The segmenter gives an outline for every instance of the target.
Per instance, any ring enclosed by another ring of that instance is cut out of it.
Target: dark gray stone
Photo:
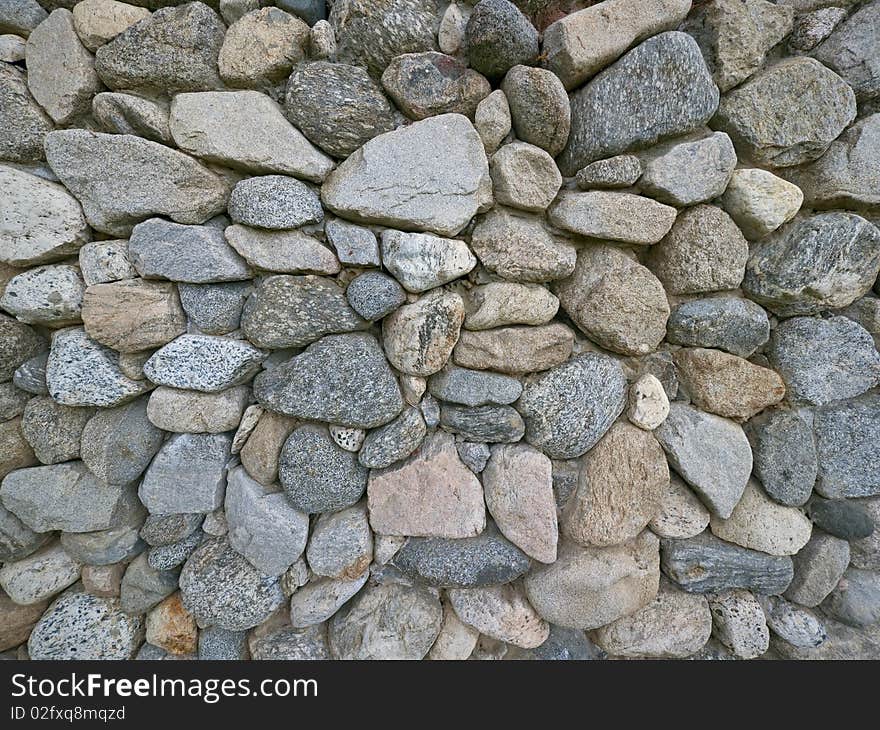
[[[678,32],[665,32],[643,42],[571,95],[572,116],[569,142],[557,161],[563,175],[573,175],[588,163],[621,153],[647,147],[665,139],[690,133],[707,123],[718,107],[719,93],[696,43],[689,35]]]
[[[584,631],[555,625],[551,625],[548,639],[535,649],[523,649],[511,645],[504,658],[508,660],[565,661],[582,660],[597,660],[604,659],[606,655],[604,651],[591,642]]]
[[[523,575],[529,569],[530,561],[524,553],[498,533],[495,528],[490,527],[479,536],[459,539],[433,538],[410,538],[394,557],[392,563],[406,574],[431,586],[451,588],[467,588],[508,583]]]
[[[389,422],[399,414],[403,407],[403,401],[397,381],[375,338],[366,334],[331,335],[309,346],[303,353],[272,369],[257,376],[254,382],[254,395],[263,407],[297,418],[319,420],[343,426],[359,428],[373,428]]]
[[[348,304],[344,290],[332,279],[311,275],[301,276],[275,275],[263,279],[245,304],[241,321],[242,329],[250,341],[258,346],[277,349],[291,347],[303,347],[329,334],[350,332],[364,328],[368,325]]]
[[[590,353],[574,357],[568,362],[550,370],[527,383],[517,404],[526,426],[525,437],[528,442],[552,458],[568,459],[580,456],[594,446],[609,428],[624,408],[626,397],[626,380],[619,362],[608,356]]]
[[[296,428],[286,441],[279,457],[279,479],[291,503],[296,509],[310,514],[334,511],[353,505],[360,499],[366,488],[368,472],[367,468],[359,464],[356,455],[339,447],[333,440],[326,428],[308,425]]]
[[[693,300],[681,303],[672,309],[667,325],[667,340],[671,343],[695,347],[721,349],[747,359],[770,338],[770,321],[763,308],[747,299],[731,297],[719,297]]]
[[[140,535],[148,544],[155,547],[172,545],[184,540],[198,529],[204,519],[204,515],[200,513],[185,514],[149,515],[141,529]]]
[[[318,195],[315,191],[304,183],[294,178],[281,175],[267,175],[243,180],[234,186],[229,200],[228,209],[230,218],[237,223],[272,230],[280,230],[297,228],[306,224],[317,223],[323,220],[323,212]]]
[[[317,21],[327,18],[327,10],[325,0],[277,0],[276,5],[280,8],[294,14],[306,22],[309,26],[313,26]]]
[[[30,400],[22,416],[21,427],[25,439],[33,449],[38,460],[44,464],[52,464],[79,458],[81,436],[86,423],[94,413],[93,409],[60,405],[50,398],[40,396]]]
[[[12,379],[17,368],[46,348],[45,340],[30,326],[20,322],[0,311],[0,381],[4,382]]]
[[[145,613],[176,591],[178,587],[178,571],[158,571],[149,565],[146,552],[139,555],[128,567],[122,579],[120,591],[120,604],[123,611],[132,616],[140,615]]]
[[[822,214],[790,223],[757,245],[749,258],[742,287],[748,296],[782,317],[816,314],[824,310],[841,308],[847,306],[870,290],[880,270],[880,230],[862,217],[848,213],[835,212]]]
[[[491,404],[504,405],[511,404],[519,398],[523,389],[519,381],[509,376],[485,371],[478,371],[447,365],[444,369],[430,377],[428,383],[429,392],[440,400],[474,407]]]
[[[180,574],[180,591],[184,605],[194,616],[199,623],[218,626],[230,630],[242,630],[251,628],[261,623],[286,601],[278,577],[261,576],[248,560],[232,549],[225,538],[212,538],[204,541],[186,562]]]
[[[200,544],[205,534],[198,529],[182,540],[171,544],[152,547],[148,553],[148,562],[151,567],[159,571],[171,570],[183,564]]]
[[[247,641],[247,631],[233,631],[216,626],[211,626],[199,631],[198,656],[199,660],[228,661],[236,661],[248,658]]]
[[[350,306],[364,319],[370,321],[375,321],[384,317],[397,309],[406,302],[406,294],[402,287],[394,278],[378,272],[365,272],[354,278],[349,284],[346,290],[346,297]]]
[[[812,500],[808,507],[808,515],[815,525],[833,536],[847,540],[859,540],[870,536],[875,531],[875,525],[870,515],[857,503],[844,499],[825,500],[817,497]]]
[[[880,354],[875,348],[873,338],[864,328],[846,317],[835,316],[827,319],[798,317],[782,321],[772,334],[766,351],[771,367],[777,371],[785,382],[788,401],[798,404],[821,405],[834,401],[857,396],[880,383]]]
[[[861,101],[872,99],[880,94],[880,45],[877,41],[880,30],[880,3],[872,2],[865,5],[840,24],[813,54],[820,61],[842,76],[853,88],[857,98]]]
[[[25,162],[43,159],[43,136],[54,128],[52,121],[33,98],[27,86],[27,76],[12,64],[0,63],[0,159],[15,162]],[[0,3],[0,14],[2,14],[4,3]]]
[[[475,5],[466,27],[466,43],[469,63],[474,69],[491,78],[500,78],[512,67],[520,64],[527,65],[534,63],[539,53],[539,39],[537,30],[523,13],[512,3],[507,0],[482,0]]]
[[[395,111],[376,82],[372,80],[366,70],[356,65],[317,61],[297,66],[288,80],[285,104],[285,115],[309,140],[329,154],[338,157],[347,157],[371,138],[395,128]]]
[[[238,329],[244,304],[252,289],[252,284],[247,281],[216,284],[194,284],[178,283],[178,291],[181,304],[190,322],[202,333],[212,335],[223,335]]]
[[[367,435],[358,454],[360,464],[369,468],[384,468],[408,456],[420,446],[427,432],[425,420],[418,408],[407,408],[396,419],[385,425],[370,431]]]
[[[524,434],[525,426],[519,413],[511,406],[488,405],[475,407],[448,405],[441,408],[440,425],[448,431],[458,434],[472,441],[494,443],[512,443],[520,440]]]
[[[1,0],[0,5],[0,33],[9,33],[19,35],[26,38],[32,30],[48,17],[47,11],[34,0]]]
[[[142,552],[147,545],[139,538],[138,532],[144,520],[146,513],[141,504],[137,503],[130,508],[128,517],[122,525],[106,530],[84,533],[61,533],[61,543],[65,552],[79,562],[96,566],[109,565],[130,560]]]
[[[876,467],[880,461],[880,394],[873,393],[863,397],[817,409],[814,415],[814,425],[819,463],[818,480],[815,488],[820,495],[830,498],[868,497],[880,494],[880,470]]]
[[[728,543],[705,532],[695,537],[684,540],[661,540],[661,566],[663,573],[678,584],[683,590],[693,593],[705,593],[722,591],[737,588],[743,588],[758,594],[777,595],[785,591],[794,576],[791,557],[776,557]]]
[[[475,442],[464,441],[456,439],[456,449],[461,460],[470,470],[476,474],[480,473],[484,470],[491,455],[491,450],[488,444]]]
[[[46,382],[46,369],[48,358],[48,352],[44,352],[31,358],[19,366],[13,375],[13,382],[16,387],[22,390],[35,395],[48,395],[48,388]]]
[[[880,572],[849,568],[837,586],[822,603],[822,608],[833,617],[849,626],[860,627],[868,626],[880,621]]]
[[[790,506],[800,506],[806,503],[811,494],[816,480],[818,465],[815,445],[811,426],[794,412],[783,410],[768,410],[749,420],[745,428],[752,449],[755,474],[770,497],[782,504]]]
[[[177,7],[161,8],[144,20],[131,26],[96,52],[95,67],[102,81],[111,89],[140,89],[158,91],[163,93],[212,90],[225,88],[218,74],[217,63],[226,28],[220,16],[213,10],[201,2],[191,2]]]
[[[571,120],[571,109],[568,95],[560,79],[551,70],[521,65],[510,68],[502,83],[501,87],[509,106],[512,125],[518,139],[546,150],[552,157],[558,155],[565,146],[570,132]]]

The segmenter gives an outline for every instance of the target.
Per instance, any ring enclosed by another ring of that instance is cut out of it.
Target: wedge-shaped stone
[[[676,209],[651,199],[628,193],[608,191],[592,191],[565,194],[550,208],[549,219],[553,224],[582,236],[641,245],[650,245],[658,242],[668,233],[674,222],[677,214]]]

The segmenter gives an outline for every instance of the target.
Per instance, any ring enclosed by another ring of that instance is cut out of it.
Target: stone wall
[[[276,0],[175,3],[171,0],[0,0],[0,652],[33,659],[92,658],[598,659],[603,658],[880,658],[880,351],[880,230],[880,0],[480,0]]]

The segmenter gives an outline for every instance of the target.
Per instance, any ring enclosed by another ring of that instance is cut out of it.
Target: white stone
[[[664,422],[669,413],[669,400],[661,383],[653,374],[644,374],[630,387],[627,416],[632,424],[646,430],[653,430]]]
[[[406,290],[416,294],[436,287],[465,275],[477,265],[477,259],[463,240],[443,238],[429,234],[417,233],[408,233],[389,229],[383,232],[381,238],[381,254],[384,265]]]

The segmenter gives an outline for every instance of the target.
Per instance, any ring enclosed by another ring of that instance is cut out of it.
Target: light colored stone
[[[559,306],[559,300],[543,286],[508,282],[492,282],[470,289],[465,300],[466,313],[464,328],[472,330],[481,330],[516,324],[539,325],[548,323],[557,313]]]
[[[26,40],[19,35],[4,33],[0,35],[0,61],[7,63],[14,63],[25,59],[26,51]]]
[[[92,408],[78,408],[61,405],[48,397],[39,396],[29,400],[21,420],[21,430],[39,460],[46,465],[80,458],[80,439],[87,421],[95,414]]]
[[[397,370],[409,375],[428,376],[439,371],[446,363],[459,339],[459,333],[465,315],[463,301],[458,294],[437,290],[423,296],[413,304],[402,306],[385,318],[383,325],[383,341],[386,357]]]
[[[478,535],[485,527],[486,521],[482,487],[478,479],[459,459],[452,434],[438,431],[428,437],[417,451],[404,461],[382,470],[372,470],[367,487],[370,523],[374,531],[380,534],[458,538]]]
[[[652,245],[661,240],[669,231],[676,219],[676,209],[650,199],[629,193],[606,191],[565,193],[554,205],[549,212],[549,219],[553,224],[582,236],[641,245]]]
[[[206,393],[159,386],[150,396],[147,408],[148,419],[157,427],[173,433],[221,433],[237,428],[250,396],[250,390],[245,386],[237,386],[214,393]]]
[[[851,557],[850,543],[844,540],[816,530],[809,541],[793,558],[794,568],[794,576],[785,592],[785,597],[807,607],[816,607],[831,593],[838,584],[850,563]]]
[[[455,612],[451,604],[447,601],[443,601],[443,621],[438,635],[428,655],[428,659],[438,661],[458,661],[468,659],[476,646],[479,636],[479,631],[461,620]],[[454,3],[449,7],[455,7]]]
[[[22,431],[20,418],[14,418],[0,424],[0,469],[0,480],[13,471],[38,464],[39,462]]]
[[[26,606],[22,606],[12,601],[4,592],[0,592],[0,651],[6,651],[26,643],[33,628],[45,611],[48,605],[48,601]],[[473,642],[476,643],[476,635]]]
[[[101,92],[92,99],[92,116],[104,131],[112,133],[136,135],[157,142],[169,145],[173,144],[168,122],[169,112],[169,103],[163,100],[137,96],[133,94],[114,92]]]
[[[312,236],[299,230],[268,231],[236,224],[226,228],[224,234],[228,242],[251,266],[273,272],[286,273],[337,274],[340,270],[340,264],[333,252]]]
[[[128,240],[111,240],[91,242],[82,246],[79,251],[79,264],[81,273],[86,285],[90,287],[96,284],[108,283],[138,277],[137,271],[128,259]]]
[[[67,326],[80,322],[83,299],[84,284],[77,267],[66,265],[50,265],[27,270],[10,279],[0,300],[0,306],[20,321],[54,328]]]
[[[548,639],[550,627],[535,611],[527,600],[521,587],[517,584],[502,585],[465,589],[452,589],[448,592],[449,600],[460,619],[483,634],[504,642],[524,648],[533,648],[541,645]]]
[[[290,615],[291,623],[294,628],[303,628],[323,623],[333,616],[362,589],[369,577],[369,572],[366,572],[354,580],[339,580],[327,578],[318,578],[311,580],[295,592],[290,601]]]
[[[487,508],[501,532],[529,556],[543,563],[551,563],[556,561],[558,533],[556,510],[552,487],[551,460],[535,449],[523,444],[497,444],[492,447],[492,454],[483,472],[484,494]]]
[[[146,621],[146,641],[151,645],[156,646],[174,655],[184,655],[191,654],[197,650],[198,634],[195,618],[186,609],[182,602],[180,593],[175,593],[162,601],[147,614]]]
[[[30,605],[40,603],[56,595],[79,579],[82,565],[66,553],[58,542],[20,560],[13,562],[6,562],[0,570],[0,585],[7,595],[18,605]]]
[[[295,426],[295,421],[283,415],[266,410],[261,416],[254,430],[241,450],[241,461],[250,476],[265,485],[271,484],[276,481],[278,470],[278,458],[284,443]]]
[[[408,233],[391,229],[383,231],[381,238],[381,252],[383,264],[408,292],[419,293],[436,287],[468,274],[476,265],[477,261],[464,240],[442,238],[428,234]]]
[[[734,171],[722,198],[722,205],[740,228],[745,236],[750,239],[758,239],[772,232],[794,217],[803,203],[804,195],[800,188],[768,171],[756,168],[742,168]]]
[[[574,337],[572,330],[564,324],[557,322],[536,327],[505,327],[477,332],[462,331],[453,353],[454,363],[462,367],[483,370],[496,370],[504,373],[519,374],[546,370],[567,361],[571,353]]]
[[[493,183],[493,192],[497,203],[533,212],[540,212],[546,209],[554,199],[562,184],[562,177],[552,157],[544,150],[539,147],[523,142],[513,142],[502,147],[490,159],[490,173]]]
[[[324,514],[318,517],[313,526],[306,551],[306,558],[310,568],[315,575],[344,580],[355,580],[368,570],[373,554],[373,538],[368,520],[367,507],[363,501],[357,504],[337,512]]]
[[[676,473],[670,473],[670,482],[661,492],[658,512],[648,524],[651,530],[661,538],[686,539],[702,533],[709,526],[710,514],[686,483]]]
[[[661,383],[653,374],[647,373],[642,376],[630,387],[628,401],[627,417],[631,423],[638,427],[649,431],[655,429],[665,420],[669,413],[669,400]]]
[[[483,143],[486,154],[493,154],[510,132],[512,126],[510,109],[503,90],[497,89],[480,101],[476,108],[474,125]]]
[[[769,646],[769,631],[763,609],[753,594],[741,588],[721,593],[709,594],[708,599],[712,614],[714,635],[738,657],[745,659],[752,659],[760,656],[766,652]]]
[[[76,31],[84,46],[92,51],[110,41],[132,25],[150,16],[150,11],[144,7],[139,7],[114,0],[84,0],[73,6],[72,14]]]

